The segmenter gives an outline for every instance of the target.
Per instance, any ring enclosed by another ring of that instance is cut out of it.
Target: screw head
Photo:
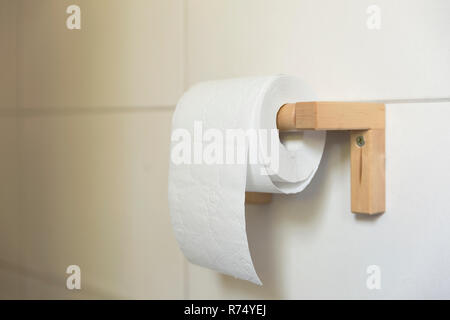
[[[365,144],[365,140],[363,136],[357,136],[356,139],[356,144],[360,147],[364,146]]]

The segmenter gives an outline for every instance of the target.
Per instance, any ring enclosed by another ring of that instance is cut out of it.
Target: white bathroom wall
[[[447,121],[450,114],[450,102],[387,104],[386,177],[386,211],[383,215],[371,217],[351,214],[350,207],[349,137],[345,132],[329,132],[322,162],[316,176],[305,191],[297,195],[275,195],[271,205],[247,205],[247,227],[252,254],[256,264],[257,271],[262,275],[264,286],[260,287],[192,265],[189,266],[190,298],[231,298],[251,299],[255,298],[314,299],[352,299],[391,298],[396,299],[439,298],[450,298],[450,252],[448,248],[450,241],[450,210],[446,201],[450,188],[449,153],[450,136]],[[381,290],[368,290],[366,283],[368,276],[366,270],[369,265],[378,265],[381,270]]]
[[[1,188],[0,297],[13,298],[325,298],[450,298],[449,218],[446,196],[450,187],[447,167],[450,159],[447,149],[450,133],[445,120],[450,117],[448,18],[450,4],[444,0],[385,1],[265,0],[95,0],[2,0],[1,36],[12,44],[2,51],[1,63],[11,71],[1,74],[2,104],[0,111]],[[346,133],[329,133],[322,163],[310,186],[302,194],[287,196],[277,195],[268,206],[248,206],[247,225],[252,254],[265,285],[261,288],[187,263],[178,249],[170,225],[167,201],[167,175],[171,118],[175,103],[185,88],[200,80],[286,72],[304,77],[323,100],[387,100],[387,213],[377,217],[363,217],[350,214],[349,142]],[[76,292],[65,289],[66,269],[69,264],[78,264],[82,271],[82,289]],[[366,266],[376,264],[382,271],[382,290],[369,291],[366,286]],[[82,30],[66,30],[67,6],[75,3],[81,7]],[[367,6],[375,4],[381,9],[381,30],[367,30]]]
[[[305,79],[317,93],[320,100],[375,100],[387,102],[387,192],[386,214],[374,217],[365,217],[352,214],[350,210],[349,142],[347,133],[328,133],[327,142],[321,165],[310,186],[301,194],[288,196],[276,195],[271,205],[247,206],[247,227],[252,255],[265,286],[260,287],[189,264],[189,298],[286,298],[450,298],[450,226],[450,212],[446,200],[450,186],[448,169],[450,133],[446,120],[450,118],[450,57],[448,36],[450,29],[450,3],[444,0],[384,1],[234,0],[187,0],[187,51],[186,78],[189,85],[201,80],[242,76],[279,73],[295,74]],[[371,264],[381,267],[382,290],[370,290],[366,287],[367,269]],[[376,4],[381,11],[381,29],[367,29],[367,7]]]
[[[345,0],[341,1],[325,0],[187,0],[187,77],[189,85],[201,80],[249,75],[261,75],[279,73],[295,74],[303,78],[316,90],[321,99],[364,100],[418,99],[448,97],[449,90],[450,64],[449,58],[450,42],[448,42],[450,2],[445,0],[376,0]],[[368,29],[367,22],[369,16],[366,12],[371,5],[376,5],[381,11],[381,29]]]

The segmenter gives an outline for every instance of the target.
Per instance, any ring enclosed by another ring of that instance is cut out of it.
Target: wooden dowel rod
[[[295,130],[296,128],[296,108],[295,103],[290,103],[283,105],[280,109],[277,114],[277,128],[280,130]]]

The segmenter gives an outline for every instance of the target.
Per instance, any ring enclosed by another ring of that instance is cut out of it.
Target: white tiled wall
[[[111,1],[20,0],[1,5],[2,25],[15,30],[2,33],[12,39],[7,58],[2,56],[2,64],[11,68],[11,75],[2,76],[2,82],[15,84],[7,89],[13,93],[3,100],[14,108],[2,111],[0,120],[1,184],[0,298],[183,298],[184,286],[182,256],[171,233],[167,202],[167,174],[171,115],[175,104],[183,90],[183,4],[181,0]],[[82,291],[66,290],[66,267],[72,264],[80,265],[82,273]],[[68,30],[65,26],[67,5],[80,4],[82,20],[81,30]],[[19,184],[13,190],[11,182]]]
[[[450,102],[442,103],[387,104],[386,177],[386,213],[381,216],[370,217],[356,216],[350,212],[350,179],[348,134],[341,132],[329,133],[322,162],[316,176],[306,190],[297,195],[275,195],[272,203],[267,206],[247,206],[247,228],[251,250],[258,272],[262,275],[264,286],[260,287],[192,265],[189,269],[189,298],[251,298],[317,299],[424,298],[450,298],[450,253],[448,249],[450,216],[447,199],[450,188],[450,172],[447,167],[450,162],[448,119],[450,115]],[[366,268],[371,265],[377,265],[381,268],[382,290],[368,290],[366,286]]]
[[[231,0],[216,1],[187,0],[186,77],[189,85],[201,80],[278,73],[294,74],[304,78],[316,91],[321,100],[375,100],[404,103],[387,105],[387,211],[382,217],[363,218],[350,213],[349,154],[348,136],[343,133],[329,133],[322,163],[310,186],[301,194],[294,196],[276,196],[270,206],[247,206],[247,228],[253,258],[265,284],[262,288],[189,264],[188,297],[195,298],[450,298],[450,257],[448,248],[450,213],[445,200],[450,189],[448,172],[450,135],[446,120],[450,118],[450,44],[448,40],[450,29],[450,3],[444,0],[387,1]],[[366,267],[373,264],[379,265],[382,271],[382,291],[372,291],[366,288]],[[381,10],[380,30],[369,30],[366,26],[368,5],[377,5]]]
[[[450,298],[450,257],[448,249],[450,213],[445,203],[450,186],[448,173],[450,133],[446,122],[450,115],[449,2],[444,0],[384,1],[236,0],[95,0],[2,0],[0,34],[6,49],[2,46],[1,101],[0,119],[1,185],[0,297],[51,298]],[[167,203],[167,175],[171,114],[184,88],[200,80],[273,73],[289,73],[304,77],[323,99],[387,101],[387,210],[385,215],[369,219],[350,214],[349,144],[345,133],[329,133],[323,160],[316,176],[305,191],[295,196],[275,196],[272,204],[247,208],[247,222],[251,251],[264,283],[263,288],[186,263],[171,232]],[[72,263],[82,268],[82,291],[76,292],[65,289],[65,268]],[[370,291],[365,287],[367,265],[378,264],[382,271],[382,291]],[[66,7],[74,3],[81,6],[82,30],[65,29]],[[367,6],[375,4],[381,9],[381,30],[367,30]]]
[[[190,84],[201,80],[249,75],[284,73],[301,76],[316,90],[320,98],[326,100],[340,99],[347,100],[422,99],[449,96],[450,66],[449,56],[450,44],[448,40],[450,3],[446,0],[380,0],[346,0],[342,1],[326,0],[187,0],[187,77]],[[368,30],[366,23],[369,16],[366,11],[369,6],[376,4],[381,10],[381,25],[379,30]]]

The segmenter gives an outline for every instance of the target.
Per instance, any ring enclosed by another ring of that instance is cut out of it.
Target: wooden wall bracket
[[[353,213],[372,214],[377,214],[385,211],[385,105],[380,103],[346,102],[300,102],[284,104],[280,109],[277,115],[277,126],[279,130],[337,130],[350,131],[351,193],[351,209]],[[268,203],[271,199],[271,194],[246,192],[246,203]]]

